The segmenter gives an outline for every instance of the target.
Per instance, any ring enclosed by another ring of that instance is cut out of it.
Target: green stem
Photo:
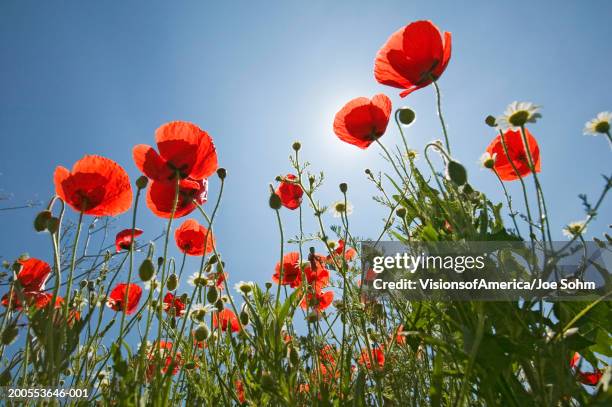
[[[451,154],[451,152],[448,135],[446,127],[441,108],[441,93],[438,85],[436,80],[433,80],[432,82],[434,86],[436,92],[437,104],[437,111],[440,121],[445,139],[445,142],[446,148],[449,154]]]

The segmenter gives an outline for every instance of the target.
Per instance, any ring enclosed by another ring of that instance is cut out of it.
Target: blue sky
[[[377,84],[372,74],[374,54],[393,31],[414,20],[429,19],[453,35],[453,57],[440,82],[443,93],[443,107],[455,156],[467,166],[472,184],[495,200],[504,199],[494,175],[478,169],[477,160],[495,134],[482,121],[487,114],[500,114],[512,100],[527,100],[542,105],[543,119],[530,128],[541,146],[543,183],[556,238],[561,239],[562,225],[584,217],[577,193],[587,193],[593,201],[603,185],[601,174],[610,172],[610,149],[606,139],[582,136],[583,124],[601,110],[612,110],[610,79],[611,54],[610,50],[612,3],[606,1],[524,2],[362,2],[235,2],[211,6],[201,2],[51,2],[5,1],[0,4],[0,188],[12,196],[0,206],[18,205],[29,199],[47,200],[53,194],[52,173],[57,164],[69,167],[85,154],[100,154],[121,163],[133,179],[139,175],[130,157],[133,144],[153,144],[154,130],[165,121],[182,120],[194,121],[214,137],[221,164],[230,174],[215,231],[233,283],[239,280],[269,281],[278,255],[278,237],[274,214],[268,207],[268,183],[291,170],[287,159],[294,139],[303,142],[303,155],[316,171],[325,170],[327,181],[318,198],[325,204],[340,198],[338,183],[349,183],[349,199],[356,207],[351,219],[354,236],[376,237],[386,211],[371,200],[375,188],[365,180],[364,168],[388,170],[374,145],[366,152],[339,141],[332,133],[333,114],[349,99],[384,92],[392,98],[395,107],[410,105],[419,117],[408,133],[409,145],[420,150],[429,140],[443,137],[434,110],[435,97],[431,87],[417,91],[402,101],[398,90]],[[0,255],[11,260],[23,252],[50,261],[51,253],[47,236],[33,232],[31,222],[39,208],[0,213]],[[139,213],[139,224],[148,240],[160,233],[166,224],[145,210]],[[596,236],[607,230],[612,206],[609,199],[587,235]],[[289,237],[296,234],[297,212],[282,211]],[[392,125],[381,141],[389,146],[400,140]],[[116,222],[117,231],[129,225],[128,214]],[[216,179],[211,180],[211,198],[216,199],[219,184]],[[519,185],[508,186],[520,204]],[[306,230],[315,231],[311,216],[307,215]]]

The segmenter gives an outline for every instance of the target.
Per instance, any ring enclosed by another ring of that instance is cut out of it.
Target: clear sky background
[[[0,201],[0,207],[18,205],[32,198],[46,201],[53,193],[52,173],[57,165],[70,166],[85,154],[99,154],[119,162],[134,180],[139,174],[131,158],[131,148],[138,143],[154,144],[154,129],[170,120],[190,120],[209,132],[216,142],[220,164],[228,170],[227,186],[216,226],[217,243],[226,261],[232,284],[239,280],[269,281],[278,255],[279,241],[274,212],[268,208],[269,184],[276,176],[291,171],[288,159],[294,139],[303,142],[302,154],[316,170],[324,170],[327,181],[318,198],[326,204],[340,198],[338,183],[349,183],[349,199],[356,209],[350,219],[354,236],[377,237],[387,211],[370,199],[376,189],[365,180],[364,168],[388,170],[375,145],[365,152],[339,141],[332,132],[333,115],[350,98],[385,92],[396,106],[409,105],[417,112],[417,121],[407,133],[410,145],[420,150],[430,140],[442,137],[435,110],[433,87],[420,90],[402,100],[398,90],[377,84],[372,74],[375,54],[391,33],[413,20],[428,19],[453,35],[453,55],[441,81],[444,111],[455,156],[467,166],[472,184],[500,202],[504,198],[493,174],[479,169],[477,160],[495,134],[482,121],[487,114],[499,114],[514,100],[527,100],[542,105],[543,119],[530,127],[542,148],[542,181],[549,206],[554,237],[562,240],[561,229],[568,222],[585,218],[577,193],[586,193],[594,201],[603,184],[600,174],[609,173],[611,150],[605,138],[582,136],[583,124],[601,110],[612,110],[611,75],[612,2],[606,1],[512,1],[445,2],[403,1],[215,2],[66,2],[2,1],[0,11],[0,187],[10,200]],[[34,233],[31,223],[39,208],[0,212],[0,255],[11,260],[23,252],[52,262],[48,236]],[[165,222],[152,216],[143,204],[138,225],[146,231],[142,240],[153,238],[163,230]],[[587,236],[599,236],[608,229],[612,205],[609,199]],[[296,234],[297,212],[281,211],[290,237]],[[380,141],[390,146],[400,140],[392,125]],[[130,225],[129,214],[117,220],[115,232]],[[212,178],[210,197],[216,199],[219,181]],[[509,186],[520,208],[519,184]],[[311,215],[307,212],[306,230],[315,231]],[[196,271],[194,261],[186,272]]]

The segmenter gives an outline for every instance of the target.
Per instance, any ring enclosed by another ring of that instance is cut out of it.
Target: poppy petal
[[[133,147],[133,158],[136,165],[143,174],[152,180],[161,181],[170,181],[175,175],[167,164],[151,146],[140,144]]]

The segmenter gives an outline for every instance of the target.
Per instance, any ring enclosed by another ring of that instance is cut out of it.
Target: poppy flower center
[[[93,208],[99,205],[103,200],[105,192],[103,187],[101,186],[88,190],[79,189],[75,191],[71,198],[74,203],[74,205],[82,211],[85,211]]]

